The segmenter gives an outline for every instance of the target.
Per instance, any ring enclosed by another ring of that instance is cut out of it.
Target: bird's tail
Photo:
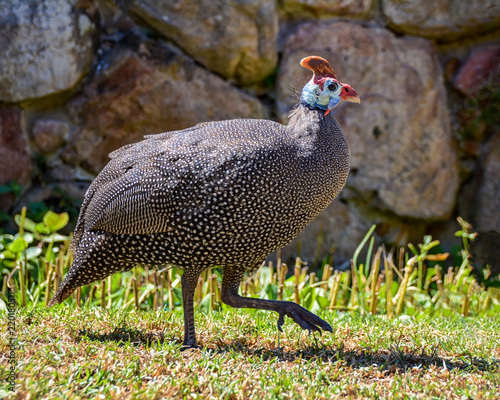
[[[117,260],[114,251],[118,248],[116,242],[113,241],[113,236],[106,233],[96,232],[85,232],[77,239],[73,262],[64,280],[54,296],[47,305],[49,307],[62,302],[70,296],[77,288],[103,279],[116,272],[126,271],[132,268],[139,261],[127,260]]]
[[[70,296],[73,291],[74,290],[69,290],[64,283],[63,284],[52,298],[48,304],[48,307],[52,307],[53,305],[58,304],[62,302],[67,298]]]
[[[82,285],[77,278],[76,270],[74,263],[73,264],[65,278],[63,282],[53,297],[48,304],[48,307],[52,307],[53,305],[61,303],[70,296],[73,292],[75,290]]]
[[[72,243],[76,248],[74,250],[74,260],[64,280],[54,296],[47,305],[49,307],[62,302],[70,296],[77,288],[91,283],[97,280],[103,279],[113,271],[109,268],[103,268],[95,257],[91,257],[89,249],[100,249],[105,241],[107,235],[94,233],[90,233],[86,235],[79,234],[78,237],[75,236]],[[83,240],[83,247],[78,246]]]

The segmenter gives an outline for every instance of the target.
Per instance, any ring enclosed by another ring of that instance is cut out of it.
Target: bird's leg
[[[236,268],[224,268],[221,296],[221,298],[224,303],[236,308],[252,308],[275,311],[279,314],[278,324],[278,328],[281,332],[285,315],[293,319],[302,329],[306,329],[310,332],[315,331],[321,332],[321,330],[332,332],[332,327],[325,321],[309,311],[295,303],[287,301],[268,300],[242,297],[238,294],[238,290],[244,271],[237,270]]]
[[[181,279],[184,315],[184,339],[183,346],[190,348],[196,348],[197,344],[194,320],[194,313],[193,298],[201,271],[193,269],[185,269]]]

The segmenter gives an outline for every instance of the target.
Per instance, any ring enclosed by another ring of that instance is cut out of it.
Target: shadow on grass
[[[376,367],[381,371],[388,370],[392,372],[409,370],[413,368],[426,369],[432,366],[450,370],[460,370],[470,372],[479,371],[500,372],[500,360],[488,361],[482,358],[468,357],[455,357],[460,359],[451,360],[440,357],[435,354],[436,348],[431,354],[424,349],[420,352],[406,352],[396,348],[383,349],[378,351],[363,348],[346,350],[342,345],[337,348],[329,346],[311,346],[295,351],[284,351],[281,347],[273,350],[260,348],[261,349],[250,348],[242,342],[235,341],[229,345],[217,345],[216,353],[237,352],[251,356],[258,356],[265,360],[269,360],[277,358],[281,361],[287,361],[321,359],[322,362],[339,363],[347,367],[356,368]]]
[[[288,361],[320,359],[326,363],[340,363],[344,366],[354,368],[376,367],[381,371],[388,370],[392,372],[409,370],[413,368],[426,369],[432,366],[450,370],[500,372],[500,360],[488,361],[482,358],[470,357],[457,357],[453,360],[447,359],[437,356],[437,347],[430,352],[424,349],[420,352],[408,352],[395,347],[375,351],[363,348],[346,350],[343,346],[334,347],[320,345],[310,346],[294,351],[286,351],[281,347],[274,349],[250,347],[242,340],[235,340],[228,344],[220,341],[213,347],[206,347],[203,351],[219,354],[230,352],[236,352],[246,356],[256,356],[266,361],[277,359],[281,361]],[[87,330],[79,330],[80,338],[86,337],[92,341],[106,342],[111,341],[122,345],[129,344],[148,347],[157,344],[161,345],[167,342],[182,344],[178,337],[167,337],[162,333],[153,333],[146,331],[117,327],[110,333],[97,333]]]
[[[106,342],[115,342],[119,345],[124,345],[129,343],[136,346],[144,346],[148,347],[154,344],[163,344],[166,342],[170,342],[183,343],[174,337],[166,338],[164,334],[159,332],[153,333],[149,331],[143,331],[135,329],[131,329],[122,327],[116,327],[114,330],[108,333],[94,332],[86,329],[82,330],[79,330],[79,334],[80,340],[85,337],[93,341]]]

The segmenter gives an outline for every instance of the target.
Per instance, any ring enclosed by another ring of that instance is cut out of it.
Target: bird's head
[[[301,101],[311,107],[325,110],[325,116],[338,105],[341,100],[360,103],[360,99],[358,93],[347,84],[339,82],[333,69],[325,59],[317,56],[310,56],[301,60],[300,65],[313,71],[313,77],[303,88],[301,97]]]

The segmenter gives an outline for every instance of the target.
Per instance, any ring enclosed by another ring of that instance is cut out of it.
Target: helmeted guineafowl
[[[304,86],[299,104],[292,110],[288,126],[266,120],[240,119],[203,123],[187,129],[148,136],[141,142],[125,146],[110,154],[111,160],[91,184],[85,196],[71,245],[75,260],[49,306],[62,302],[77,288],[103,278],[115,272],[128,270],[138,264],[154,266],[169,264],[185,269],[181,280],[184,311],[184,346],[197,346],[194,322],[193,297],[201,272],[210,267],[221,266],[223,270],[222,301],[231,306],[271,310],[279,313],[278,327],[280,331],[286,314],[302,328],[310,331],[333,330],[328,323],[295,303],[241,297],[238,290],[243,274],[257,269],[271,252],[286,245],[332,202],[344,186],[349,170],[349,146],[338,123],[329,112],[342,100],[359,102],[358,93],[348,85],[340,83],[328,62],[320,57],[311,56],[303,59],[300,64],[314,72],[313,78]]]

